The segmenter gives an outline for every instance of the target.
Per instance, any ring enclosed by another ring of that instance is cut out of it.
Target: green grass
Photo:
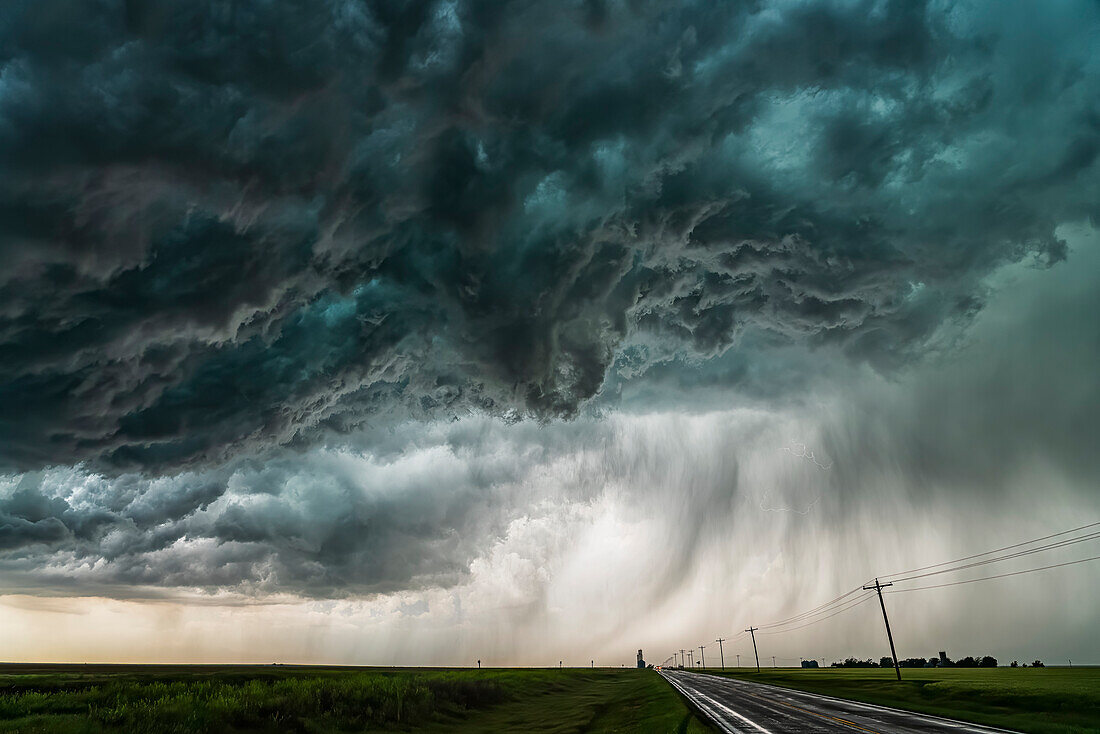
[[[612,669],[489,669],[483,670],[331,668],[256,666],[23,666],[0,666],[0,732],[79,734],[104,732],[230,734],[267,731],[283,731],[313,734],[358,731],[421,731],[488,732],[511,731],[579,732],[636,732],[698,734],[711,731],[694,717],[677,693],[652,671]]]
[[[829,695],[1037,734],[1075,734],[1100,733],[1100,667],[1076,667],[1072,668],[992,668],[902,669],[903,681],[895,681],[893,669],[834,668],[814,669],[763,669],[759,675],[754,671],[725,671],[727,675]]]
[[[677,692],[653,671],[612,670],[566,671],[564,675],[552,675],[542,680],[530,680],[533,685],[526,695],[481,714],[458,722],[445,722],[428,730],[474,732],[535,731],[552,733],[583,732],[626,732],[696,734],[708,734],[713,731],[697,719],[687,708]]]

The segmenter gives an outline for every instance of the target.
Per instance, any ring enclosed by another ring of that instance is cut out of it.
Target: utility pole
[[[591,667],[594,668],[594,660],[595,659],[591,660]]]
[[[740,654],[738,654],[736,655],[737,661],[737,667],[740,667]]]
[[[777,667],[776,666],[776,656],[772,656],[773,662],[773,668]]]
[[[754,653],[756,660],[756,665],[758,674],[760,671],[759,658],[757,648],[755,641],[755,632],[759,629],[751,626],[745,631],[749,631],[752,637],[754,649]]]
[[[723,638],[719,638],[715,640],[720,646],[721,669],[724,670],[724,652],[722,644],[725,640]]]
[[[480,670],[481,666],[481,662],[480,658],[477,662],[478,667]]]
[[[863,586],[864,590],[875,589],[879,598],[892,655],[896,676],[898,681],[902,681],[900,670],[890,627],[882,595],[882,589],[893,585],[891,583],[881,584],[877,577],[873,586]]]
[[[701,665],[704,670],[705,668],[705,656],[703,651],[705,647],[705,645],[704,645],[699,646],[699,647],[701,655]]]
[[[685,652],[682,648],[680,651],[680,667],[686,667],[686,661]]]

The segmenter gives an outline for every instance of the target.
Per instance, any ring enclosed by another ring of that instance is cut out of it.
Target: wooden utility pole
[[[863,590],[868,590],[873,589],[877,592],[881,607],[889,642],[896,675],[898,681],[902,681],[898,660],[886,611],[882,594],[882,589],[893,585],[891,583],[881,584],[877,577],[873,586],[863,586]]]
[[[757,648],[755,641],[755,632],[760,628],[756,628],[751,626],[745,631],[749,631],[752,637],[754,648],[754,653],[756,660],[756,665],[758,674],[760,671],[759,658]]]
[[[720,646],[721,669],[724,670],[724,652],[722,644],[725,641],[724,638],[719,638],[715,640]]]

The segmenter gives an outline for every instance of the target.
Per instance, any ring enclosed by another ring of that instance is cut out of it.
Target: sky
[[[1100,166],[1100,5],[1094,2],[975,2],[855,0],[389,1],[11,0],[0,8],[0,653],[4,660],[449,665],[632,665],[639,647],[652,663],[723,636],[727,663],[753,649],[740,630],[797,615],[872,579],[1100,521]],[[900,657],[972,655],[1100,663],[1100,562],[886,597]],[[869,602],[804,628],[759,634],[760,655],[783,662],[888,655],[880,611]],[[1099,555],[1094,542],[977,569],[1000,573]]]

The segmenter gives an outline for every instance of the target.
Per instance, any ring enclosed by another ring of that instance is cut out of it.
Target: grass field
[[[1075,667],[1071,668],[992,668],[902,669],[903,681],[896,682],[893,669],[835,668],[811,669],[765,668],[758,674],[748,669],[726,671],[727,675],[824,694],[1038,734],[1073,734],[1100,733],[1100,667]]]
[[[678,695],[653,671],[610,669],[497,669],[475,670],[284,667],[268,666],[46,666],[0,665],[0,732],[90,734],[98,732],[231,733],[274,731],[311,733],[361,731],[495,732],[507,731],[584,732],[634,732],[700,734],[711,731],[691,714]]]

